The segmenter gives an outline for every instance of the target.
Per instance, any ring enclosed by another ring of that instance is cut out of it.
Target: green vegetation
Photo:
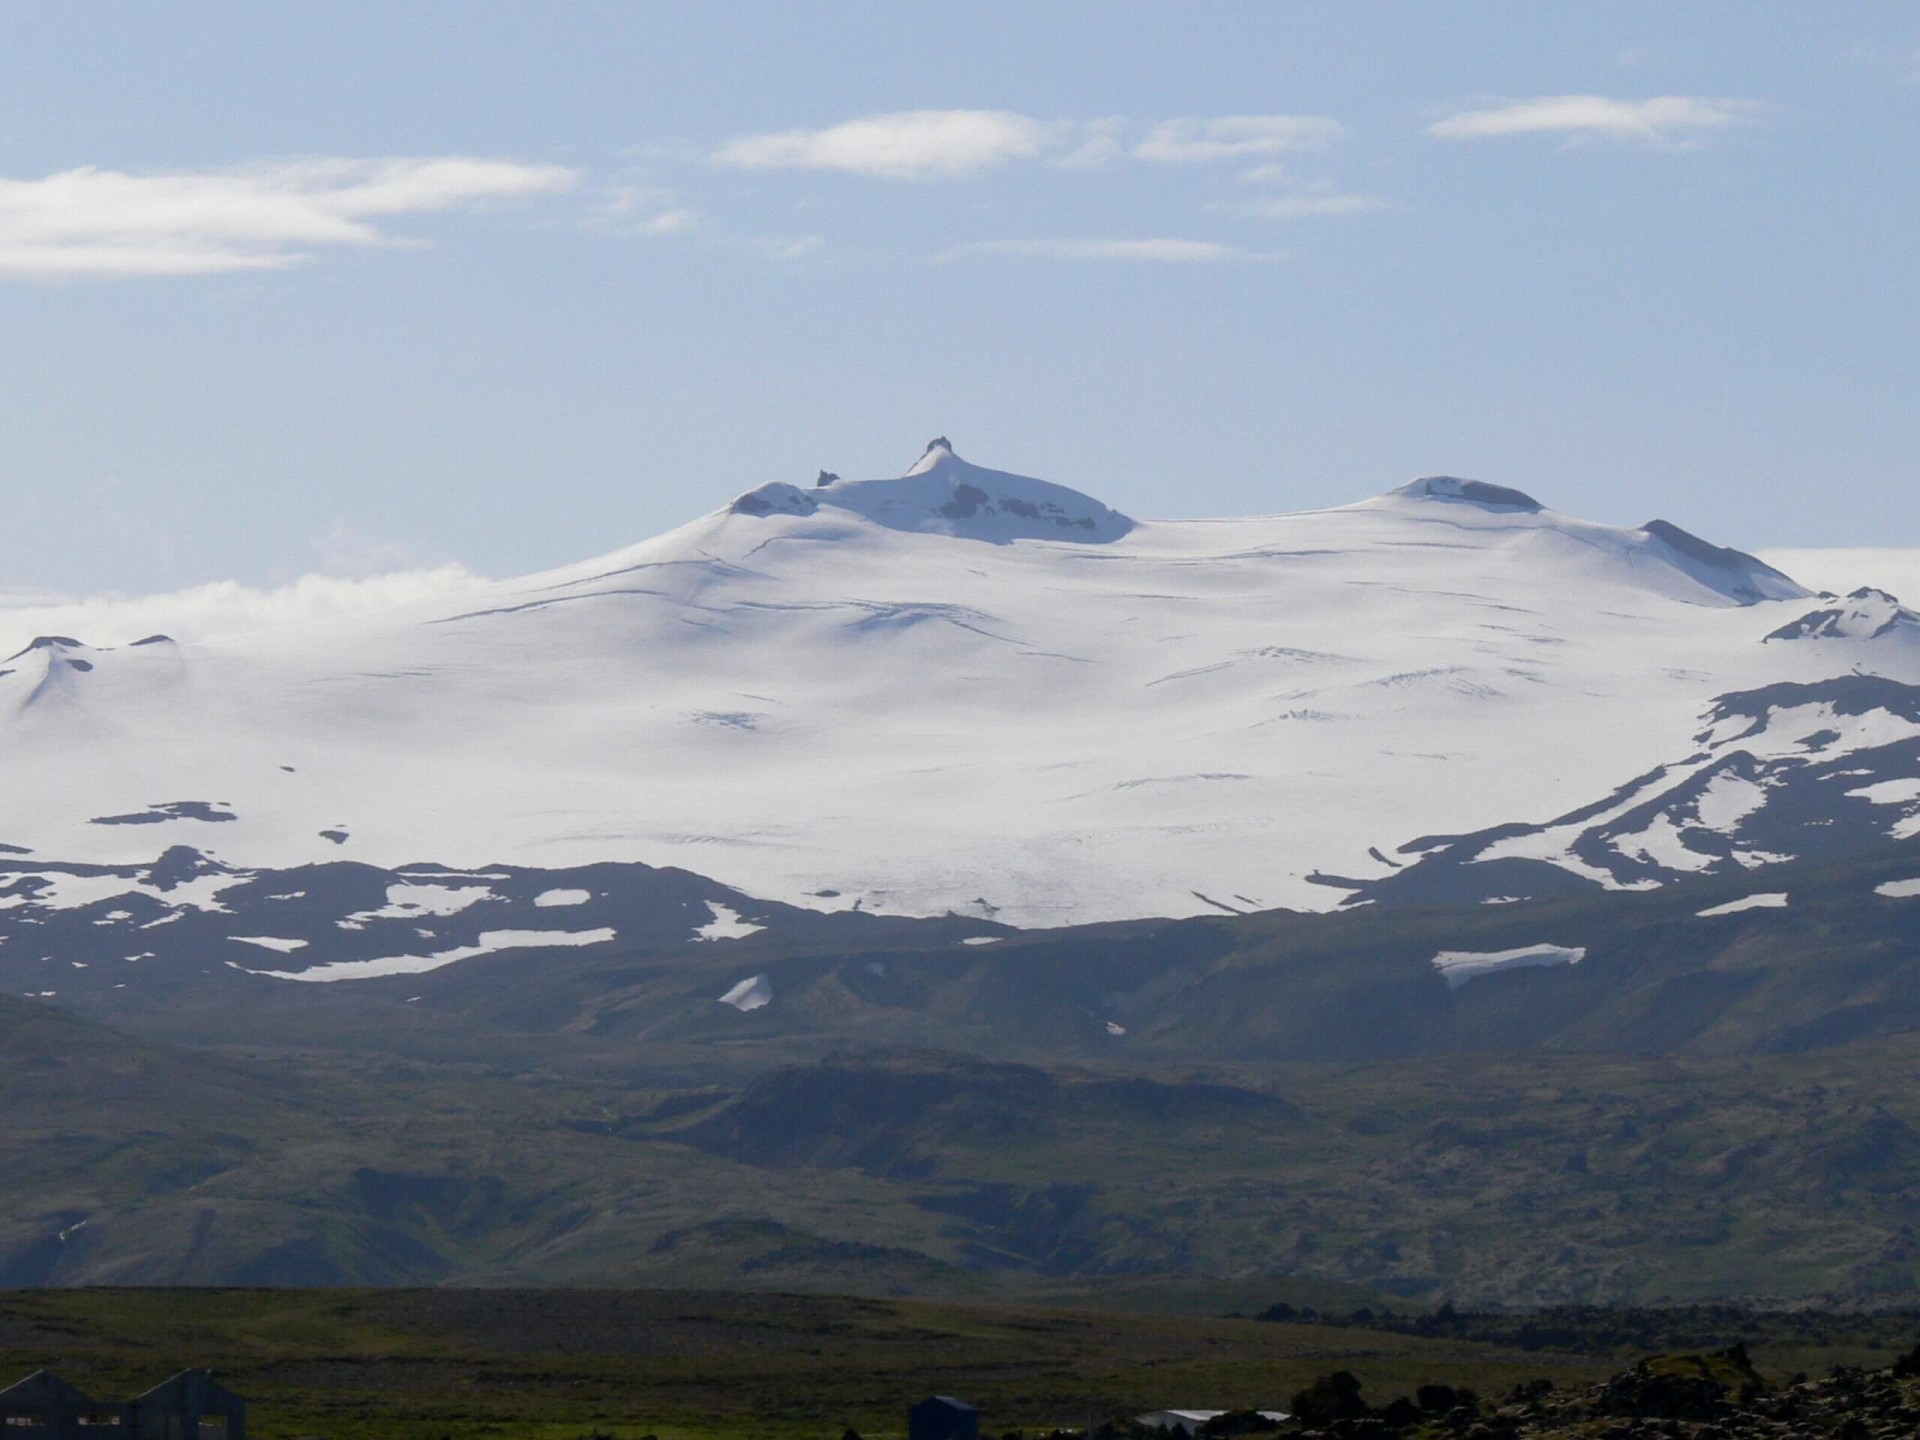
[[[754,1435],[831,1440],[850,1425],[874,1440],[902,1433],[906,1405],[934,1390],[962,1393],[984,1407],[991,1430],[1042,1430],[1179,1402],[1271,1407],[1332,1365],[1359,1370],[1377,1387],[1407,1387],[1434,1374],[1494,1387],[1537,1373],[1584,1379],[1597,1367],[1576,1357],[1523,1357],[1488,1346],[1313,1327],[1125,1312],[969,1306],[847,1298],[588,1290],[383,1292],[111,1290],[0,1294],[0,1373],[52,1366],[88,1390],[118,1394],[189,1364],[209,1365],[251,1401],[259,1440],[307,1434],[342,1440],[361,1437],[655,1435],[667,1440]]]
[[[874,922],[877,950],[766,937],[616,957],[493,957],[388,985],[296,986],[256,978],[210,993],[189,975],[140,997],[141,1038],[33,1002],[0,998],[0,1283],[269,1285],[616,1284],[995,1301],[1181,1304],[1198,1313],[1292,1304],[1466,1307],[1759,1301],[1874,1308],[1920,1303],[1920,1243],[1911,1208],[1920,1165],[1920,902],[1872,897],[1873,883],[1920,868],[1911,843],[1881,855],[1769,872],[1794,904],[1703,923],[1693,916],[1731,886],[1449,911],[1385,910],[1099,927],[961,946],[953,922]],[[1439,943],[1489,949],[1548,936],[1590,947],[1581,964],[1493,975],[1449,991],[1428,962]],[[713,1000],[743,973],[773,973],[777,1003],[744,1015]]]
[[[1354,1373],[1375,1405],[1429,1383],[1468,1388],[1492,1398],[1544,1377],[1564,1388],[1594,1383],[1625,1362],[1609,1348],[1527,1352],[1469,1339],[1412,1337],[1379,1330],[1080,1308],[983,1305],[845,1297],[616,1290],[239,1291],[235,1290],[54,1290],[0,1293],[0,1378],[47,1365],[94,1394],[130,1393],[186,1365],[209,1366],[250,1401],[258,1440],[518,1437],[689,1440],[830,1440],[851,1426],[871,1440],[901,1436],[906,1405],[930,1392],[958,1393],[983,1407],[986,1431],[1038,1435],[1173,1405],[1272,1409],[1334,1370]],[[1837,1363],[1883,1365],[1909,1345],[1913,1317],[1841,1322],[1825,1337],[1798,1315],[1722,1315],[1751,1340],[1755,1364],[1775,1382]],[[1653,1373],[1703,1370],[1725,1380],[1723,1359],[1657,1361]]]
[[[1875,1306],[1915,1303],[1920,1276],[1910,1197],[1920,1180],[1920,1044],[1907,1037],[1803,1055],[1718,1060],[1551,1054],[1414,1059],[1366,1066],[1222,1067],[1155,1074],[1001,1065],[904,1051],[776,1069],[740,1086],[685,1089],[480,1067],[288,1054],[242,1060],[140,1045],[41,1009],[15,1021],[0,1056],[11,1123],[0,1140],[0,1284],[631,1284],[1106,1303],[1118,1287],[1157,1307],[1179,1292],[1216,1311],[1271,1305],[1670,1303],[1768,1298]]]

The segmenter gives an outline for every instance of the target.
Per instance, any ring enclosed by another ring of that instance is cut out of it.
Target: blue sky
[[[765,480],[898,473],[937,432],[972,459],[1073,485],[1140,516],[1239,513],[1346,503],[1427,471],[1479,475],[1596,519],[1635,524],[1657,514],[1737,545],[1920,545],[1920,10],[1904,5],[510,5],[109,6],[67,2],[0,9],[0,589],[155,590],[227,576],[269,585],[311,570],[359,574],[449,559],[501,575],[584,557],[667,528]]]

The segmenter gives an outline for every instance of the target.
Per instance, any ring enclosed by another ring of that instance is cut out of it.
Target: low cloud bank
[[[1809,587],[1844,595],[1865,585],[1888,591],[1910,605],[1920,604],[1920,548],[1856,547],[1852,548],[1771,548],[1758,551],[1759,558]]]
[[[278,588],[259,588],[231,581],[214,582],[170,593],[140,597],[111,594],[80,597],[0,590],[0,655],[11,655],[41,635],[63,635],[98,647],[123,644],[160,632],[183,642],[214,639],[334,616],[389,610],[417,601],[473,590],[488,581],[457,563],[358,578],[310,574]]]

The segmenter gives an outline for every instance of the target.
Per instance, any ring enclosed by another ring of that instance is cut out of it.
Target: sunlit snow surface
[[[1330,510],[1215,521],[1133,522],[1082,496],[972,467],[937,449],[910,476],[825,497],[788,485],[759,514],[725,507],[669,534],[569,569],[398,606],[194,644],[44,645],[0,665],[0,840],[65,862],[146,863],[167,846],[192,845],[230,865],[281,868],[328,861],[570,867],[611,860],[683,867],[753,895],[808,906],[984,916],[1019,925],[1216,911],[1218,906],[1328,908],[1348,893],[1307,877],[1391,875],[1382,859],[1416,837],[1552,819],[1660,766],[1685,766],[1716,696],[1788,681],[1819,681],[1861,666],[1920,682],[1920,654],[1903,639],[1762,641],[1817,602],[1780,577],[1727,583],[1712,555],[1671,539],[1429,488]],[[1729,775],[1680,820],[1649,818],[1619,842],[1684,872],[1698,836],[1768,803],[1766,779]],[[1810,704],[1746,742],[1730,727],[1707,743],[1796,756],[1818,731],[1829,747],[1920,735],[1920,725],[1884,712],[1843,716]],[[377,914],[433,918],[486,898],[484,885],[406,883]],[[1581,872],[1571,835],[1535,834],[1505,842]],[[64,899],[122,884],[68,875],[51,882]],[[429,969],[440,954],[353,963]],[[990,499],[939,514],[968,485]]]

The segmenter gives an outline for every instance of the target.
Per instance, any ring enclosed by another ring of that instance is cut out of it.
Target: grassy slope
[[[143,1046],[47,1011],[10,1005],[0,1078],[16,1118],[0,1142],[0,1274],[7,1283],[628,1283],[1017,1298],[1120,1283],[1149,1294],[1171,1282],[1222,1307],[1361,1287],[1434,1302],[1657,1301],[1746,1296],[1905,1303],[1920,1295],[1920,1255],[1908,1198],[1920,1181],[1920,1046],[1907,1038],[1799,1056],[1667,1060],[1569,1054],[1432,1058],[1368,1066],[1217,1069],[1205,1084],[1163,1068],[1153,1080],[1094,1069],[1046,1071],[903,1053],[774,1071],[743,1090],[682,1091],[452,1066],[285,1056],[249,1065]]]
[[[251,1431],[262,1440],[313,1434],[333,1440],[509,1436],[551,1440],[588,1434],[685,1440],[749,1436],[828,1440],[849,1425],[878,1440],[902,1435],[906,1405],[930,1392],[957,1393],[982,1406],[988,1433],[1075,1425],[1171,1404],[1228,1407],[1281,1405],[1312,1378],[1338,1367],[1355,1371],[1376,1403],[1430,1381],[1469,1385],[1490,1396],[1537,1376],[1582,1383],[1619,1366],[1621,1354],[1528,1353],[1460,1340],[1424,1340],[1375,1331],[1140,1312],[779,1295],[594,1290],[274,1291],[108,1291],[0,1292],[0,1379],[46,1365],[102,1397],[134,1391],[181,1366],[207,1365],[252,1402]],[[1858,1326],[1830,1337],[1809,1337],[1801,1324],[1745,1317],[1757,1364],[1775,1378],[1836,1363],[1886,1364],[1908,1341],[1898,1325]]]
[[[1600,1367],[1581,1358],[1526,1356],[1481,1345],[1314,1327],[1124,1312],[970,1306],[838,1298],[585,1290],[380,1292],[88,1291],[0,1295],[0,1376],[46,1364],[102,1396],[133,1390],[187,1364],[209,1364],[253,1403],[252,1431],[263,1440],[310,1433],[336,1440],[394,1436],[577,1436],[594,1429],[622,1436],[835,1436],[849,1423],[871,1437],[901,1434],[906,1405],[932,1391],[961,1393],[984,1407],[992,1431],[1071,1423],[1168,1404],[1272,1405],[1329,1368],[1355,1368],[1376,1391],[1395,1392],[1432,1377],[1496,1388],[1539,1373],[1584,1378]]]
[[[450,966],[425,1003],[387,1005],[374,991],[262,985],[357,1052],[257,1017],[188,1027],[212,1052],[131,1040],[37,1003],[0,998],[0,1283],[635,1283],[1012,1298],[1098,1282],[1220,1296],[1248,1283],[1371,1288],[1416,1299],[1509,1303],[1771,1297],[1882,1303],[1920,1298],[1920,1251],[1907,1198],[1920,1183],[1920,1047],[1910,1035],[1873,1036],[1878,1016],[1900,1021],[1920,901],[1859,901],[1879,877],[1920,869],[1906,846],[1881,856],[1768,873],[1795,896],[1791,909],[1696,923],[1691,913],[1729,888],[1463,912],[1261,917],[1009,939],[999,946],[766,954],[749,941],[607,973],[594,961]],[[1448,993],[1425,963],[1443,921],[1449,941],[1479,949],[1548,936],[1596,947],[1578,968],[1499,975]],[[1043,1068],[909,1054],[820,1063],[835,1048],[947,1037]],[[776,1004],[746,1016],[712,1002],[726,982],[761,966],[779,970]],[[1316,1027],[1425,1057],[1303,1063]],[[1111,1036],[1087,997],[1106,995],[1130,1017],[1126,1037]],[[1806,1014],[1850,1044],[1802,1050]],[[1688,954],[1705,923],[1717,949]]]

